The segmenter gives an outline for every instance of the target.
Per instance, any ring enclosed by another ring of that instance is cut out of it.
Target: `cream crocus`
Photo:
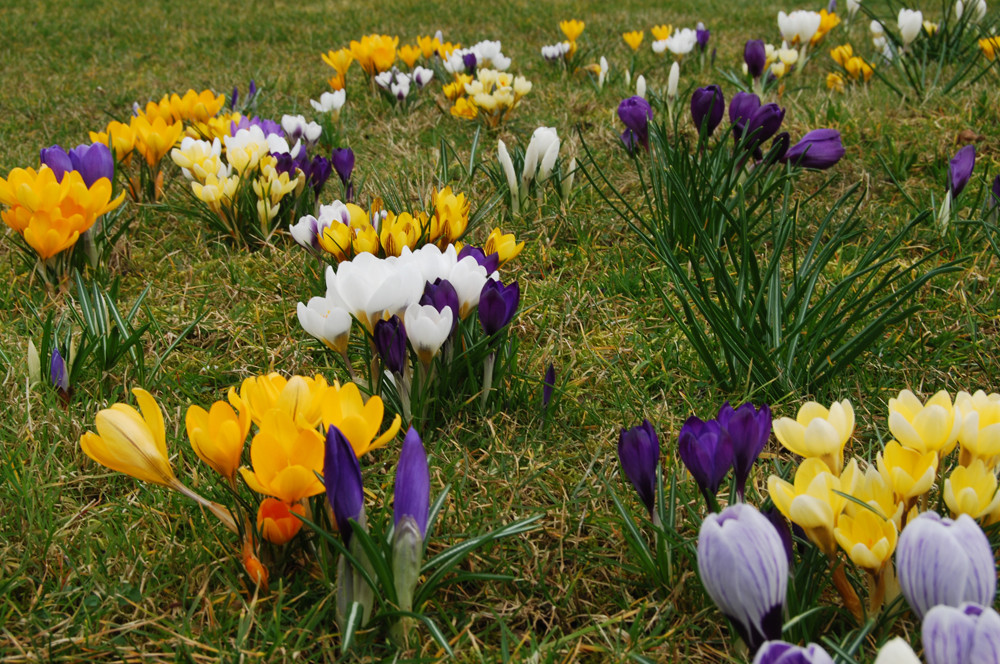
[[[938,465],[938,455],[933,452],[921,453],[913,449],[904,447],[894,440],[888,443],[883,451],[877,454],[877,466],[881,475],[889,479],[897,499],[907,502],[929,491],[933,483]]]
[[[900,444],[921,453],[932,452],[945,456],[954,448],[958,440],[962,419],[961,412],[953,407],[950,396],[944,391],[940,391],[924,404],[910,390],[902,390],[896,398],[888,400],[889,414],[888,423],[890,431]]]
[[[840,515],[847,499],[837,493],[842,487],[840,478],[834,475],[826,464],[818,458],[807,458],[798,466],[793,485],[772,474],[768,479],[768,492],[775,505],[784,516],[804,530],[809,539],[828,555],[833,556],[837,545],[834,532]]]
[[[817,458],[823,461],[831,471],[839,474],[843,465],[843,451],[854,430],[855,420],[853,408],[847,399],[840,402],[834,402],[829,409],[815,402],[807,402],[800,407],[796,419],[780,418],[774,422],[773,427],[776,438],[785,448],[794,453],[807,458]]]
[[[890,480],[880,472],[876,466],[869,465],[864,472],[858,472],[848,493],[854,498],[868,506],[871,510],[853,501],[848,501],[845,506],[845,514],[855,516],[861,511],[869,511],[874,510],[892,520],[898,530],[902,527],[903,504],[896,499]],[[842,473],[841,480],[843,485],[846,477]]]
[[[855,565],[875,573],[881,570],[891,558],[896,546],[898,535],[896,526],[891,519],[884,519],[870,510],[860,508],[854,517],[845,514],[840,517],[834,532],[837,541]]]
[[[980,389],[973,394],[961,391],[956,395],[955,407],[961,414],[961,426],[958,439],[961,445],[959,461],[962,465],[968,465],[975,459],[982,459],[988,467],[994,468],[1000,455],[1000,394],[992,393],[988,395]]]
[[[977,459],[969,467],[957,466],[945,481],[943,495],[946,504],[956,518],[960,514],[967,514],[975,520],[994,512],[1000,507],[1000,495],[997,491],[998,480],[995,474],[985,466],[982,460]]]

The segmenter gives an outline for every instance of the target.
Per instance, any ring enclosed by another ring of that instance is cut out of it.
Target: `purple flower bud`
[[[63,392],[68,392],[69,388],[69,374],[67,365],[57,347],[53,347],[50,362],[50,379],[52,384],[58,389]]]
[[[623,472],[635,489],[651,517],[654,515],[656,499],[656,480],[659,469],[660,450],[658,437],[650,422],[644,419],[643,423],[628,430],[622,428],[618,446],[618,454]]]
[[[313,190],[316,197],[318,198],[325,184],[332,173],[332,165],[330,161],[324,157],[318,155],[313,158],[309,169],[308,178],[308,182]]]
[[[103,143],[95,143],[90,145],[82,144],[71,150],[68,155],[74,170],[78,171],[89,189],[96,181],[102,178],[113,180],[114,174],[114,159],[108,146]]]
[[[346,185],[350,182],[355,163],[355,154],[351,148],[334,148],[331,155],[331,161],[334,169],[340,178],[343,184]]]
[[[486,271],[488,275],[498,270],[499,266],[499,254],[495,252],[487,256],[481,248],[470,245],[464,245],[457,255],[457,260],[460,261],[467,256],[472,256]]]
[[[255,80],[251,79],[248,90],[247,101],[246,103],[249,104],[256,95],[258,91],[254,81]]]
[[[425,536],[429,514],[429,505],[430,483],[427,455],[419,435],[411,425],[404,439],[396,472],[394,491],[394,523],[397,527],[403,517],[410,517],[417,523],[421,536]]]
[[[457,292],[453,285],[447,279],[437,278],[432,282],[426,282],[423,294],[419,302],[420,305],[432,305],[438,312],[442,312],[446,308],[450,308],[452,312],[452,327],[450,331],[454,332],[459,318],[460,304]]]
[[[971,603],[965,603],[957,608],[945,605],[934,606],[925,616],[922,626],[922,641],[927,664],[991,664],[1000,661],[1000,614],[991,608]]]
[[[790,145],[790,136],[788,132],[780,132],[773,140],[771,149],[773,153],[773,160],[784,162]]]
[[[402,322],[396,314],[389,319],[376,322],[373,332],[374,343],[381,359],[386,368],[394,374],[402,374],[405,368],[407,360],[407,336]]]
[[[786,552],[789,565],[791,567],[793,560],[793,543],[792,534],[788,523],[780,512],[776,507],[773,506],[767,510],[762,511],[762,513],[774,527],[778,533]]]
[[[720,609],[730,620],[752,653],[756,652],[765,641],[779,639],[782,631],[782,614],[787,589],[788,565],[785,548],[778,533],[757,509],[745,503],[738,503],[725,508],[721,513],[708,515],[701,525],[697,547],[697,559],[699,574],[706,591]]]
[[[725,108],[725,100],[721,88],[715,84],[696,89],[692,95],[690,107],[694,123],[701,133],[703,123],[708,122],[705,131],[705,136],[710,136],[721,121]]]
[[[762,451],[770,436],[772,419],[769,407],[765,404],[758,411],[751,403],[745,403],[734,410],[727,401],[719,411],[718,420],[720,427],[727,433],[732,445],[734,478],[738,495],[742,499],[744,495],[745,486],[752,466]]]
[[[352,529],[348,520],[360,521],[363,510],[364,498],[361,473],[358,459],[350,443],[337,427],[330,425],[327,431],[324,462],[324,476],[327,498],[333,510],[338,529],[346,545],[352,536]]]
[[[477,64],[477,55],[473,52],[466,52],[462,57],[466,72],[470,74],[474,74],[476,70]]]
[[[768,641],[761,645],[752,664],[833,664],[834,661],[828,653],[815,643],[811,643],[804,648],[781,641]]]
[[[992,201],[991,207],[995,207],[1000,206],[1000,175],[997,175],[993,182],[991,189]]]
[[[775,103],[768,103],[757,109],[747,122],[745,129],[745,134],[752,137],[751,142],[755,148],[775,135],[780,128],[786,111]]]
[[[73,170],[73,166],[70,157],[62,147],[58,145],[52,145],[51,147],[41,149],[40,154],[40,160],[41,164],[49,167],[54,173],[57,181],[61,181],[65,172]]]
[[[628,130],[632,132],[633,146],[636,139],[644,147],[648,149],[648,130],[649,121],[653,119],[653,111],[647,100],[638,96],[631,96],[620,103],[617,111],[619,117]]]
[[[748,72],[754,80],[759,79],[763,73],[766,62],[766,54],[765,45],[763,40],[748,40],[745,45],[744,54],[744,60],[748,68]]]
[[[229,108],[230,106],[230,110],[235,110],[237,102],[239,97],[238,86],[234,86],[232,93]]]
[[[972,174],[975,163],[975,146],[970,144],[960,149],[949,163],[949,184],[953,200],[957,197],[966,186]]]
[[[934,606],[943,605],[957,607],[964,602],[972,602],[986,606],[992,606],[996,594],[997,576],[993,554],[987,537],[972,518],[964,514],[954,520],[941,517],[933,512],[924,512],[909,523],[899,536],[895,557],[900,588],[912,610],[921,618]]]
[[[700,51],[704,52],[706,50],[710,37],[710,31],[705,26],[703,22],[698,22],[696,28],[696,42]]]
[[[831,0],[828,4],[827,10],[828,14],[831,14],[836,13],[837,5],[837,1],[835,0]]]
[[[494,335],[511,321],[518,308],[520,296],[519,284],[516,280],[505,287],[499,280],[488,279],[481,292],[478,313],[481,325],[486,334],[490,336]]]
[[[733,460],[733,442],[716,420],[703,421],[693,416],[687,419],[682,426],[679,436],[679,453],[682,461],[694,478],[710,506],[712,497],[716,494],[722,481],[732,466]]]
[[[761,103],[760,98],[755,94],[741,91],[736,93],[732,99],[729,106],[729,117],[732,124],[743,127],[760,107]]]
[[[833,166],[844,156],[845,152],[839,131],[833,129],[823,128],[810,131],[797,143],[786,151],[784,160],[797,166],[824,170]]]
[[[550,363],[543,377],[543,396],[542,394],[543,409],[547,408],[551,400],[553,394],[555,383],[555,373],[554,364]]]

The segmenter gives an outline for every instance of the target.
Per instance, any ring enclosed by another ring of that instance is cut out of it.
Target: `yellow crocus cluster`
[[[113,120],[103,132],[90,132],[91,141],[107,144],[114,152],[117,160],[124,160],[135,150],[141,154],[151,168],[156,168],[162,159],[180,139],[183,132],[183,124],[181,120],[164,119],[159,113],[152,115],[141,113],[133,116],[128,125]]]
[[[282,199],[289,194],[294,192],[299,193],[305,184],[305,176],[299,171],[296,177],[291,177],[288,172],[278,172],[274,164],[276,160],[270,155],[261,160],[261,167],[258,175],[252,182],[253,189],[258,198],[257,205],[258,215],[263,227],[267,228],[272,220],[278,216]]]
[[[362,37],[360,41],[352,40],[349,47],[354,59],[370,78],[376,74],[390,69],[395,61],[399,40],[398,36],[371,34]]]
[[[862,58],[853,54],[853,50],[850,44],[844,44],[834,48],[830,51],[830,55],[833,60],[844,69],[844,70],[852,81],[862,81],[866,83],[870,80],[874,72],[874,66],[866,61]],[[839,91],[843,91],[843,87],[844,79],[839,74],[835,74],[840,81]],[[829,88],[833,89],[835,86],[830,84],[830,76],[828,75],[827,83]]]
[[[97,218],[121,204],[124,193],[112,200],[112,183],[106,178],[99,178],[89,189],[78,171],[66,171],[61,181],[56,179],[54,171],[43,165],[39,170],[17,168],[12,170],[6,179],[0,177],[0,202],[7,207],[0,215],[6,225],[17,231],[44,261],[73,246],[82,234],[96,222]]]
[[[335,75],[328,80],[332,90],[339,90],[344,88],[346,83],[346,75],[349,68],[354,59],[354,54],[350,48],[342,48],[338,50],[331,50],[321,56],[324,62],[335,70]]]
[[[159,102],[151,102],[147,103],[144,114],[152,120],[157,117],[161,118],[167,123],[171,124],[175,122],[205,122],[210,118],[218,114],[225,104],[225,95],[218,95],[207,89],[199,93],[190,88],[183,96],[174,93],[170,95],[164,95]]]
[[[532,88],[531,82],[521,76],[514,76],[506,72],[501,72],[481,67],[474,78],[463,85],[465,97],[457,97],[451,111],[452,115],[469,119],[481,116],[489,126],[496,127],[504,120],[508,113],[518,106],[521,100]]]
[[[421,50],[417,45],[405,44],[397,49],[397,57],[410,69],[412,70],[417,60],[422,54]]]

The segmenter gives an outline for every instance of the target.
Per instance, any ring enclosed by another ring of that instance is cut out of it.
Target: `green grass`
[[[579,191],[566,209],[550,203],[524,220],[488,218],[528,243],[512,269],[522,285],[523,307],[515,332],[522,341],[509,403],[486,419],[465,407],[438,430],[422,432],[432,454],[432,489],[453,486],[441,533],[460,536],[544,512],[539,530],[476,553],[464,568],[512,575],[514,582],[460,582],[443,591],[426,609],[443,628],[459,661],[621,661],[640,656],[656,661],[742,661],[728,630],[691,568],[680,570],[675,587],[654,589],[632,570],[606,482],[638,513],[638,503],[617,472],[617,432],[648,417],[662,435],[666,468],[677,469],[676,432],[689,414],[709,417],[723,400],[741,401],[747,394],[721,392],[698,367],[696,355],[667,317],[659,292],[667,273],[579,176]],[[667,11],[661,2],[506,2],[493,9],[482,3],[377,2],[247,3],[239,8],[210,1],[61,3],[49,0],[29,7],[6,3],[0,9],[6,37],[0,76],[0,172],[36,164],[39,147],[76,144],[138,102],[193,88],[225,92],[254,78],[263,89],[260,116],[310,111],[330,72],[318,55],[372,30],[402,35],[402,43],[441,28],[448,39],[469,43],[495,37],[535,88],[501,131],[482,133],[481,158],[493,161],[496,138],[522,143],[539,124],[557,127],[570,152],[582,156],[581,136],[602,161],[625,161],[618,145],[617,102],[628,93],[619,74],[629,55],[619,33],[647,28],[639,65],[653,89],[665,89],[667,70],[649,51],[651,24],[710,25],[721,69],[737,68],[746,37],[777,38],[774,15],[787,4],[705,0]],[[67,289],[47,292],[5,241],[0,247],[0,368],[6,398],[0,408],[0,661],[337,661],[339,643],[329,574],[304,566],[272,581],[271,593],[255,597],[241,570],[237,542],[180,497],[100,468],[81,453],[78,441],[100,407],[95,380],[82,383],[68,407],[49,389],[25,390],[24,347],[42,332],[28,305],[57,316],[67,308]],[[189,402],[206,406],[245,377],[273,370],[345,379],[294,320],[294,304],[320,292],[318,275],[303,251],[286,237],[252,254],[231,249],[193,221],[144,207],[113,261],[127,306],[151,283],[147,313],[156,323],[144,346],[148,357],[162,352],[203,309],[207,314],[169,357],[152,391],[163,406],[174,468],[196,489],[214,482],[186,442],[182,418]],[[822,79],[832,64],[822,53],[787,88],[781,100],[793,137],[818,124],[840,128],[848,153],[834,171],[831,199],[861,179],[868,188],[862,212],[870,226],[896,228],[913,214],[876,157],[899,154],[901,184],[923,205],[941,195],[957,132],[967,128],[983,134],[973,189],[998,166],[996,80],[917,106],[905,106],[877,83],[841,96],[828,95]],[[774,410],[789,416],[805,398],[851,398],[859,419],[853,450],[861,452],[887,435],[885,400],[907,387],[928,396],[939,389],[997,389],[997,262],[985,241],[975,235],[941,259],[965,255],[962,271],[936,280],[920,294],[923,312],[885,338],[823,395],[794,395]],[[467,160],[474,128],[427,104],[403,118],[367,94],[354,68],[341,128],[364,175],[401,186],[412,201],[427,196],[435,178],[438,141],[444,136]],[[597,92],[583,74],[564,74],[540,60],[539,47],[561,39],[557,21],[573,17],[588,21],[581,46],[612,61],[612,81]],[[389,490],[397,448],[390,445],[365,466],[365,484],[380,494]],[[541,377],[549,361],[556,365],[559,394],[545,422],[540,417]],[[358,661],[392,660],[395,650],[375,638],[361,638]],[[913,260],[941,242],[931,228],[914,238],[902,260]],[[482,175],[460,185],[478,207],[495,192]],[[432,661],[440,652],[427,637],[398,661]],[[750,502],[762,504],[770,465],[766,462],[753,474]],[[637,178],[629,165],[613,173],[615,184],[638,199]],[[682,483],[681,513],[703,509],[690,481]],[[117,400],[134,384],[121,368],[112,375]],[[719,82],[721,76],[683,73],[682,86]],[[167,200],[178,197],[182,179],[168,174]],[[867,38],[860,20],[851,33],[856,48]],[[823,51],[844,38],[843,25],[827,38]],[[678,530],[693,539],[697,526],[685,521]],[[809,174],[802,190],[822,180]]]

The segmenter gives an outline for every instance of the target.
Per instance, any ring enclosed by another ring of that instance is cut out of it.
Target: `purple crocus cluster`
[[[268,119],[263,119],[257,116],[250,118],[246,116],[242,116],[239,120],[231,122],[230,127],[231,134],[234,135],[241,129],[249,129],[254,126],[260,127],[265,136],[274,135],[284,138],[284,132],[279,123]]]
[[[306,178],[306,182],[314,192],[315,196],[319,197],[322,189],[332,173],[331,161],[319,154],[310,159],[305,148],[301,146],[294,158],[290,153],[271,153],[276,159],[275,169],[280,173],[288,173],[290,177],[295,177],[297,171],[301,171]]]
[[[85,184],[90,187],[102,177],[113,181],[114,173],[114,160],[107,145],[100,143],[79,145],[68,152],[59,145],[54,145],[48,148],[43,148],[40,152],[40,160],[41,164],[49,167],[54,173],[57,180],[61,181],[66,172],[77,171],[81,176]]]

